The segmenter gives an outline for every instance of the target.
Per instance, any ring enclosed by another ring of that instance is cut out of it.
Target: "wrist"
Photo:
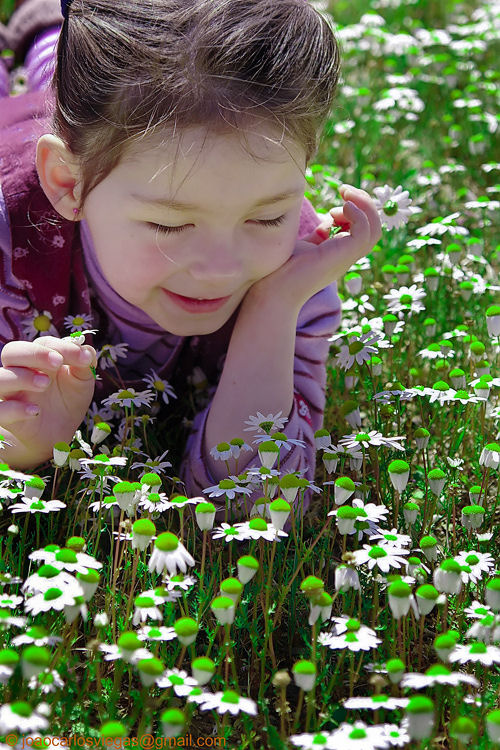
[[[285,320],[296,323],[299,313],[304,303],[291,295],[287,295],[285,289],[277,289],[269,275],[256,282],[248,291],[242,302],[242,309],[253,312],[257,312],[261,316],[273,315]]]

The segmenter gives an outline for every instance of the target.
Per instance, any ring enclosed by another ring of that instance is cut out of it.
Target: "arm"
[[[224,462],[213,460],[208,451],[218,443],[243,436],[244,421],[259,410],[264,413],[281,411],[285,416],[290,413],[293,401],[293,383],[295,339],[299,309],[295,306],[282,304],[278,295],[269,299],[256,284],[247,294],[241,306],[231,339],[220,381],[212,402],[206,425],[205,436],[205,450],[209,470],[217,482],[228,474]],[[252,446],[252,453],[245,453],[245,461],[249,463],[257,453],[257,446]]]

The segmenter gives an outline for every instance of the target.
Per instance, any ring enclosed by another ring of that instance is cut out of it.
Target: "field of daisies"
[[[498,46],[500,7],[499,1],[454,3],[429,0],[352,2],[333,3],[344,63],[338,100],[315,163],[308,169],[308,196],[320,213],[339,203],[338,187],[345,182],[364,188],[376,201],[385,227],[380,244],[339,282],[343,303],[342,327],[332,338],[324,428],[316,434],[317,468],[314,482],[280,472],[280,459],[290,448],[283,414],[249,414],[247,431],[214,448],[229,476],[197,498],[183,496],[173,454],[162,449],[163,420],[175,400],[171,386],[151,374],[142,393],[127,392],[93,407],[71,445],[54,445],[53,459],[31,476],[0,465],[1,534],[0,593],[0,747],[47,747],[62,735],[105,746],[271,748],[367,750],[382,748],[500,748],[500,400],[500,264],[498,150]],[[240,504],[258,488],[261,499],[238,523],[215,522],[213,499]],[[248,443],[258,444],[260,465],[240,475],[234,462]],[[299,510],[307,492],[312,504],[301,521]],[[118,360],[127,348],[108,349],[105,357]],[[75,319],[72,330],[78,343],[84,323]]]

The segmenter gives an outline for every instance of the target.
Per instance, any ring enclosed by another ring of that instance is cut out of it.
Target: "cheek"
[[[283,236],[277,237],[273,239],[269,238],[264,243],[263,241],[258,254],[260,268],[268,273],[278,269],[290,258],[293,252],[296,238],[295,233],[290,232]]]

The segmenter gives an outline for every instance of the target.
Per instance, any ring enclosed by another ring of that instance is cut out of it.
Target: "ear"
[[[47,197],[56,211],[65,218],[74,221],[75,217],[74,209],[80,208],[81,189],[80,184],[80,172],[75,158],[60,138],[50,134],[45,134],[37,141],[36,160],[36,167],[41,185]],[[83,218],[80,212],[78,219]]]

